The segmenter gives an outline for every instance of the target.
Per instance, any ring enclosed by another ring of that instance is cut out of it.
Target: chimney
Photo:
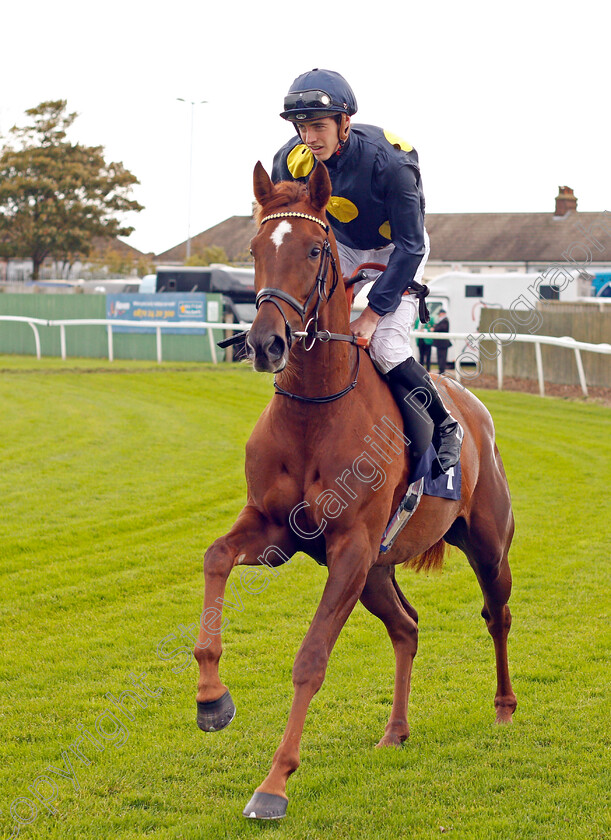
[[[559,186],[559,192],[555,200],[555,216],[560,217],[565,215],[571,211],[577,211],[577,199],[574,195],[573,190],[567,186]]]

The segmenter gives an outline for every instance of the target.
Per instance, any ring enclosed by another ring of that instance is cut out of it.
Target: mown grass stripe
[[[319,600],[327,572],[298,555],[260,595],[244,595],[244,611],[230,611],[222,669],[239,709],[228,730],[204,738],[194,725],[195,665],[173,672],[183,655],[164,661],[157,657],[158,641],[198,619],[202,594],[202,557],[207,545],[230,526],[244,501],[243,446],[256,419],[271,394],[271,381],[238,366],[111,364],[90,361],[0,359],[0,404],[4,432],[0,438],[0,607],[4,628],[1,664],[3,741],[1,825],[11,835],[10,806],[48,765],[61,766],[61,753],[109,707],[108,692],[116,696],[132,686],[128,675],[146,672],[149,685],[164,689],[143,708],[133,705],[127,742],[92,753],[90,766],[78,765],[80,791],[59,778],[56,818],[42,811],[24,835],[66,838],[251,838],[263,829],[241,818],[242,807],[267,770],[291,705],[291,664]],[[608,407],[486,391],[478,395],[492,411],[514,501],[517,529],[511,557],[514,576],[510,662],[519,704],[513,727],[493,727],[494,671],[492,645],[479,614],[482,595],[462,553],[452,552],[441,575],[422,576],[400,569],[400,583],[420,613],[420,649],[414,665],[410,740],[401,750],[375,751],[392,699],[393,650],[380,623],[358,606],[333,651],[325,685],[314,701],[305,728],[301,768],[289,783],[289,817],[271,830],[286,838],[432,838],[446,832],[460,838],[599,838],[609,832],[604,770],[608,745],[609,555],[608,482],[611,448]]]

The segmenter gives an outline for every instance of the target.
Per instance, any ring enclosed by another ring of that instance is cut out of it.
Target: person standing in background
[[[445,372],[447,365],[447,354],[448,350],[451,345],[451,341],[443,338],[434,338],[433,345],[437,351],[437,358],[440,375]],[[442,308],[438,312],[439,318],[433,328],[433,333],[445,333],[449,332],[449,320],[446,310]]]
[[[417,343],[419,354],[419,363],[428,371],[430,371],[431,361],[431,355],[433,342],[433,338],[418,338]],[[431,332],[435,322],[431,319],[426,323],[422,324],[419,319],[416,319],[415,328],[417,330],[423,330],[427,332]]]

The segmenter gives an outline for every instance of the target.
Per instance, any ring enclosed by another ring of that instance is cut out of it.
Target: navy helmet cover
[[[284,100],[284,109],[280,116],[290,121],[302,121],[335,114],[345,114],[350,116],[357,112],[357,103],[355,95],[347,81],[338,72],[316,68],[297,77],[293,82]]]

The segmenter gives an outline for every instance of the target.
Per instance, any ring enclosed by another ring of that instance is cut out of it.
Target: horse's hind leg
[[[504,552],[497,570],[485,566],[476,567],[476,563],[472,562],[484,595],[484,606],[482,614],[494,643],[496,661],[497,685],[495,697],[496,723],[510,722],[517,705],[517,699],[512,687],[509,672],[507,648],[507,641],[512,619],[510,610],[507,602],[511,592],[512,579],[506,551]]]
[[[509,495],[503,473],[489,471],[484,488],[479,484],[473,497],[468,525],[464,520],[458,520],[446,537],[448,541],[459,546],[466,554],[479,582],[484,598],[482,614],[494,643],[496,661],[497,683],[495,699],[496,719],[498,723],[511,721],[517,702],[511,683],[508,664],[507,641],[511,623],[511,614],[508,604],[512,586],[512,578],[508,560],[508,554],[514,530],[514,522]]]
[[[484,596],[484,606],[482,614],[494,643],[495,651],[497,675],[497,685],[495,697],[496,723],[511,722],[513,713],[517,706],[517,699],[512,687],[509,672],[507,646],[507,641],[512,619],[510,610],[507,603],[511,590],[511,573],[506,553],[504,554],[497,577],[487,577],[485,573],[478,576]]]
[[[407,712],[412,665],[418,642],[417,614],[396,584],[394,567],[374,566],[370,571],[360,600],[366,608],[384,623],[394,648],[396,668],[393,701],[390,717],[385,729],[385,734],[377,746],[399,746],[409,735]]]

